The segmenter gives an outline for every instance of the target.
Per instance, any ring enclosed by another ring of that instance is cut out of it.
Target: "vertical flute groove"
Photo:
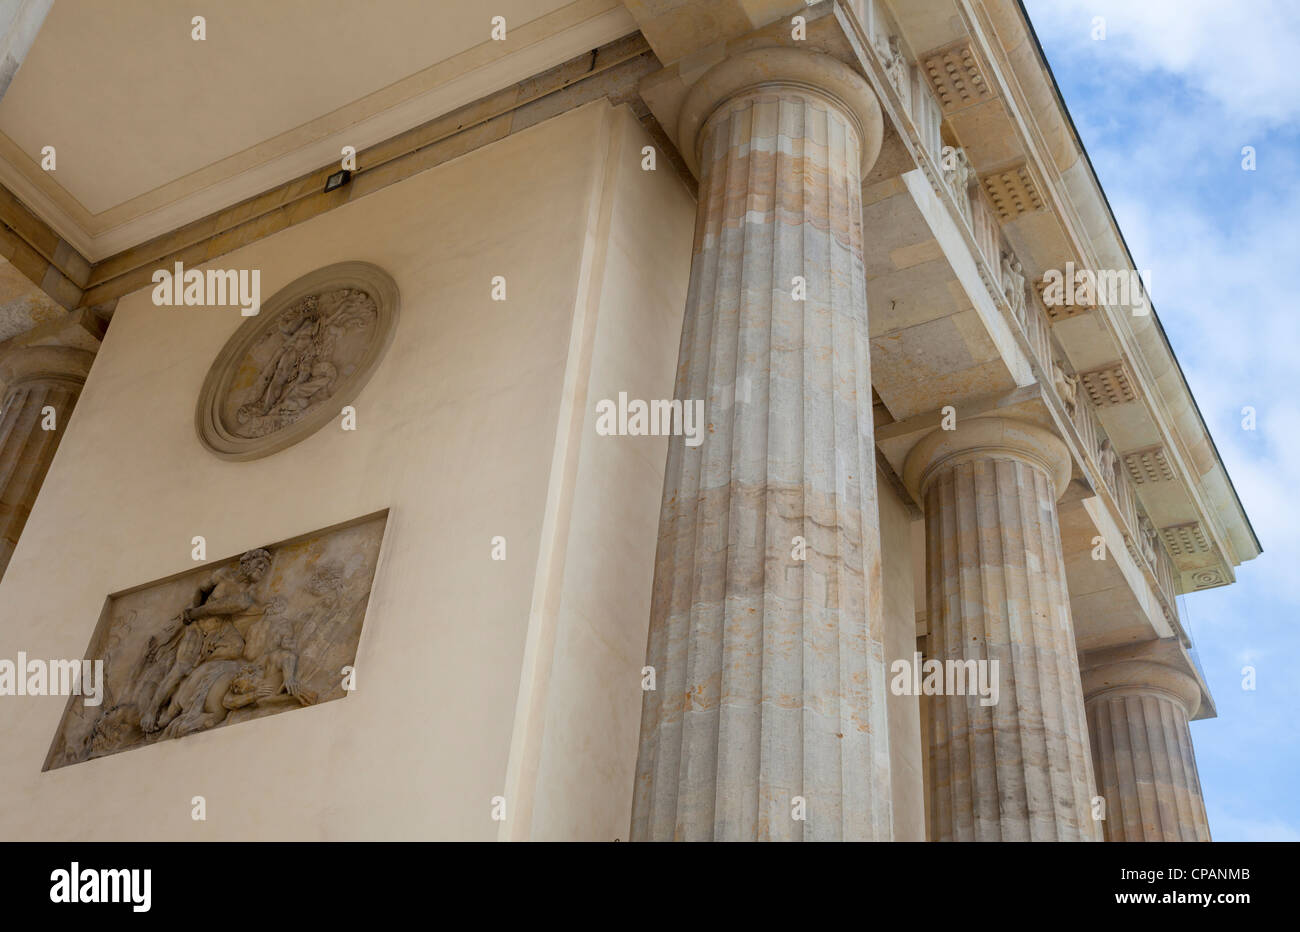
[[[888,839],[892,831],[872,421],[860,202],[860,140],[853,122],[828,99],[804,88],[776,85],[746,91],[719,107],[705,125],[696,241],[677,385],[680,401],[705,400],[704,445],[688,449],[681,437],[671,437],[647,653],[663,694],[644,699],[631,832],[634,839]],[[793,277],[802,276],[807,294],[796,300]],[[796,537],[803,538],[807,559],[795,559]]]

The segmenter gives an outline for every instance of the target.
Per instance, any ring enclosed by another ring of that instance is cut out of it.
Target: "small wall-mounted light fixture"
[[[337,189],[349,182],[352,174],[349,170],[343,169],[332,174],[328,178],[324,190],[327,193]]]

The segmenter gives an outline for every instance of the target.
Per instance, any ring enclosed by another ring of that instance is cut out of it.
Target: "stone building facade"
[[[1260,550],[1019,4],[1013,0],[516,0],[499,5],[383,0],[360,21],[327,3],[310,23],[273,4],[231,0],[204,17],[72,0],[21,0],[6,34],[0,153],[0,657],[103,661],[99,703],[24,679],[27,695],[0,695],[0,837],[13,839],[1210,840],[1188,724],[1216,714],[1175,599],[1227,583]]]

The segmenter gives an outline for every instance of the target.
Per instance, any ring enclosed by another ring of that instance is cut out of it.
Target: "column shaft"
[[[1191,677],[1162,665],[1127,663],[1085,671],[1084,682],[1088,690],[1087,713],[1099,793],[1105,801],[1104,835],[1107,841],[1210,841],[1210,834],[1190,734],[1189,719],[1199,704],[1199,687]]]
[[[4,574],[40,489],[80,392],[93,355],[87,351],[58,347],[40,346],[13,351],[0,362],[0,383],[3,387],[3,402],[0,408],[0,578]]]
[[[935,840],[1097,840],[1098,832],[1090,812],[1093,782],[1087,746],[1086,721],[1055,504],[1069,476],[1069,455],[1059,440],[1031,425],[980,417],[951,432],[937,432],[920,443],[907,462],[911,481],[922,489],[926,525],[929,658],[944,663],[984,662],[999,684],[997,702],[988,706],[976,692],[935,695],[930,714],[931,820]]]
[[[679,400],[705,399],[707,429],[703,445],[692,448],[675,436],[670,443],[658,545],[647,663],[657,670],[657,689],[645,693],[631,830],[634,840],[889,839],[891,826],[874,454],[860,201],[862,129],[837,101],[805,86],[778,82],[744,90],[722,103],[703,126],[700,150],[700,205],[676,388]],[[793,295],[797,275],[806,281],[806,297]]]

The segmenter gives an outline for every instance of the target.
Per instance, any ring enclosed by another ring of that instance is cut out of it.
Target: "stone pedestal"
[[[835,59],[809,52],[770,48],[729,59],[699,79],[683,105],[678,145],[700,178],[699,211],[675,395],[685,402],[704,399],[706,432],[700,447],[671,439],[661,516],[647,662],[656,672],[656,688],[645,696],[633,807],[633,840],[787,840],[890,839],[891,809],[866,296],[862,254],[860,179],[880,149],[881,112],[865,81]]]
[[[65,347],[40,345],[13,349],[0,359],[0,391],[3,399],[0,403],[0,578],[4,574],[63,433],[94,357],[90,351]]]
[[[987,706],[978,693],[934,695],[930,709],[930,814],[933,840],[1097,840],[1099,836],[1089,808],[1093,787],[1083,700],[1055,506],[1070,479],[1070,458],[1064,443],[1043,429],[1018,421],[989,417],[962,420],[954,431],[939,430],[925,437],[907,458],[903,478],[925,509],[929,658],[943,662],[972,660],[997,667],[998,702]]]
[[[1083,680],[1098,792],[1105,801],[1104,835],[1107,841],[1210,841],[1210,834],[1188,724],[1200,705],[1200,688],[1192,676],[1166,665],[1133,659],[1084,670]]]

